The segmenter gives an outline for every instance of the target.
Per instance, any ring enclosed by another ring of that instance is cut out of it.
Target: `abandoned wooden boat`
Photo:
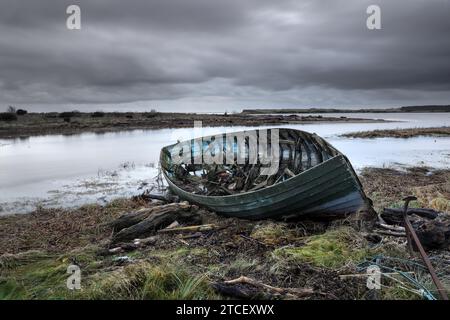
[[[361,184],[348,159],[340,152],[319,136],[298,130],[282,128],[274,128],[236,132],[198,138],[177,143],[163,148],[160,155],[161,168],[171,191],[183,199],[207,208],[223,215],[249,219],[273,218],[302,215],[329,215],[338,216],[354,213],[368,205],[370,201],[365,195]]]

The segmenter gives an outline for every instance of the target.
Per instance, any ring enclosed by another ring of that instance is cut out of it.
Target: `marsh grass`
[[[444,136],[450,136],[450,127],[432,127],[428,128],[418,128],[396,129],[364,131],[347,133],[340,136],[350,138],[383,138],[387,137],[400,138],[408,138],[420,136],[433,136],[437,137]]]
[[[364,241],[351,227],[339,227],[335,229],[330,230],[322,234],[309,237],[303,246],[289,246],[278,248],[273,251],[273,257],[276,261],[286,263],[292,262],[309,263],[318,267],[338,269],[350,264],[354,264],[359,262],[371,254]]]
[[[67,268],[67,264],[63,263],[60,259],[44,259],[15,267],[12,272],[2,273],[0,280],[0,298],[5,299],[59,299],[67,297],[68,291],[66,287],[66,280],[68,276],[66,273]]]
[[[115,266],[112,257],[106,259],[95,255],[96,247],[89,247],[60,256],[37,255],[18,257],[8,259],[8,268],[4,268],[0,276],[0,299],[160,299],[213,299],[217,297],[208,284],[206,274],[194,274],[180,263],[182,258],[196,253],[192,253],[187,250],[178,250],[172,255],[159,253],[164,259],[158,259],[157,264],[150,263],[145,259],[136,260],[131,264],[124,266]],[[79,265],[82,271],[82,290],[67,290],[66,283],[68,277],[67,268],[72,263]]]
[[[75,248],[82,247],[93,243],[97,243],[111,234],[111,229],[104,226],[110,221],[119,215],[132,210],[148,205],[128,199],[116,199],[105,206],[95,205],[86,205],[73,210],[67,209],[38,208],[32,213],[25,215],[16,215],[0,217],[0,255],[6,253],[17,253],[26,250],[44,250],[50,252],[56,252],[69,251]]]
[[[366,193],[373,201],[375,210],[380,211],[387,207],[403,208],[403,203],[402,199],[406,196],[411,195],[417,196],[418,200],[410,203],[410,207],[416,207],[433,208],[440,211],[450,211],[450,170],[430,170],[429,168],[417,167],[413,167],[403,171],[390,169],[370,168],[365,168],[361,173],[360,178]]]
[[[269,245],[278,245],[287,242],[292,242],[300,239],[302,235],[299,230],[290,228],[289,229],[287,223],[277,222],[267,222],[256,225],[252,232],[250,236],[255,239],[263,242]]]
[[[79,265],[83,272],[83,276],[88,276],[93,273],[100,271],[104,263],[99,261],[95,255],[96,247],[89,246],[87,247],[74,250],[62,255],[51,254],[35,250],[14,255],[10,254],[0,256],[0,264],[4,267],[0,273],[0,296],[4,299],[69,299],[74,297],[74,292],[67,290],[66,283],[68,277],[67,268],[70,264],[75,264]]]
[[[122,269],[105,274],[98,275],[98,278],[93,279],[91,286],[86,289],[83,294],[83,298],[96,299],[156,299],[160,300],[171,299],[199,299],[214,298],[215,296],[208,285],[205,276],[192,276],[184,270],[171,265],[161,266],[154,266],[146,262],[127,266]]]

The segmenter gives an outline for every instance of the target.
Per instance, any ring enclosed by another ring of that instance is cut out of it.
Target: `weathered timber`
[[[395,208],[384,208],[383,212],[380,215],[383,220],[389,224],[403,225],[403,210]],[[423,218],[431,219],[435,219],[439,216],[439,212],[432,209],[409,208],[407,212],[409,216],[410,215],[414,214]]]
[[[429,220],[417,221],[412,225],[423,247],[428,250],[450,248],[450,221],[440,221],[436,220]],[[404,227],[389,225],[379,223],[376,225],[384,230],[375,230],[376,234],[398,237],[406,237],[405,229]],[[416,244],[412,244],[413,249],[417,250]]]
[[[406,233],[404,232],[398,232],[387,230],[377,230],[376,232],[377,234],[390,236],[397,237],[406,237]]]
[[[213,288],[218,292],[224,295],[237,298],[244,299],[301,299],[312,295],[316,292],[310,288],[280,288],[268,285],[254,279],[243,276],[239,277],[239,278],[223,282],[222,283],[216,282],[212,284]]]
[[[373,274],[365,273],[359,273],[357,274],[353,274],[339,275],[340,280],[341,279],[356,278],[364,278],[368,277],[373,276]],[[380,273],[381,276],[402,276],[403,274],[407,274],[412,276],[416,273],[412,272],[401,272],[403,273],[395,272],[383,272],[385,273]]]
[[[158,239],[158,236],[152,236],[142,239],[135,239],[134,242],[135,245],[144,246],[151,245],[156,243]]]
[[[429,250],[432,249],[450,249],[450,222],[448,219],[445,221],[436,221],[434,220],[425,222],[416,229],[416,233],[423,247]]]
[[[176,210],[182,210],[190,208],[189,202],[182,202],[180,203],[176,203],[159,206],[155,206],[150,208],[145,208],[128,213],[121,216],[109,224],[111,225],[116,233],[123,229],[127,228],[136,224],[142,221],[154,213],[159,213],[168,212]]]
[[[159,212],[154,212],[143,220],[127,228],[124,228],[113,236],[112,243],[115,243],[152,235],[159,230],[165,228],[173,222],[178,220],[180,223],[199,224],[202,222],[201,216],[196,212],[198,208],[194,206],[186,205],[188,206],[175,206],[162,208],[157,211]]]
[[[110,254],[115,254],[119,253],[132,251],[151,245],[155,244],[158,240],[158,236],[152,236],[147,238],[141,239],[136,239],[131,243],[116,243],[114,248],[109,249],[107,253]]]
[[[397,226],[391,225],[380,223],[376,223],[376,226],[390,231],[399,232],[405,232],[405,228],[401,226]]]
[[[206,224],[202,225],[199,225],[183,227],[175,227],[162,229],[157,232],[161,233],[172,233],[193,232],[201,232],[214,230],[218,228],[218,226],[213,224]]]

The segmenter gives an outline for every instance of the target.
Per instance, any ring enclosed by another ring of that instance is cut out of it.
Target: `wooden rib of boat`
[[[183,199],[207,208],[223,215],[249,219],[276,218],[301,215],[325,215],[340,216],[354,213],[362,209],[370,203],[355,172],[346,156],[340,152],[319,136],[298,130],[281,128],[253,130],[209,136],[181,142],[162,148],[160,158],[161,168],[171,191]],[[277,171],[267,175],[261,174],[261,169],[268,167],[267,162],[263,162],[262,151],[274,154],[279,151]],[[257,160],[251,160],[251,149],[256,140],[258,144],[266,141],[267,148],[256,148]],[[215,162],[205,162],[206,156],[215,157],[221,149],[225,152],[222,158],[215,158]]]

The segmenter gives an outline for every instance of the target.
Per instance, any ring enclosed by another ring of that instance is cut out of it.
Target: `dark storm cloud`
[[[156,1],[134,0],[130,1],[108,0],[61,1],[49,0],[3,0],[0,4],[0,103],[115,103],[142,100],[169,100],[213,97],[239,104],[264,98],[267,104],[325,104],[321,97],[329,97],[329,103],[354,104],[369,96],[373,103],[409,102],[409,97],[421,102],[438,103],[450,98],[450,18],[450,2],[446,0],[412,0],[390,1],[338,0],[280,1],[258,0],[160,0]],[[69,4],[79,4],[82,12],[82,30],[70,31],[65,28],[66,9]],[[375,3],[382,8],[382,31],[369,31],[365,26],[367,6]]]

